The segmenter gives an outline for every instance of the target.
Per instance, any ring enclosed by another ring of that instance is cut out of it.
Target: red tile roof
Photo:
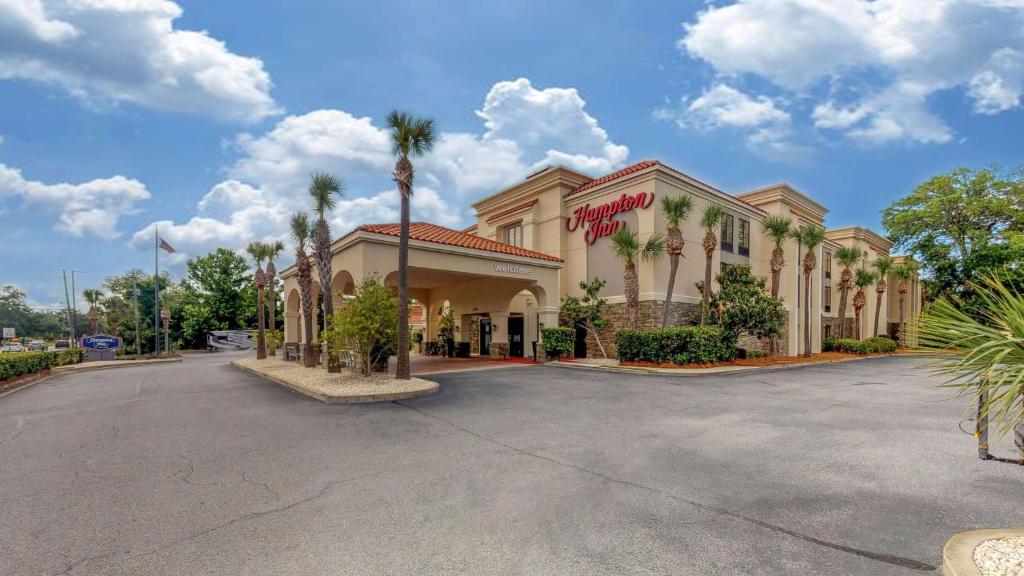
[[[564,262],[560,258],[537,252],[458,231],[434,224],[422,222],[412,222],[410,226],[410,239],[425,242],[480,250],[516,256],[532,258],[556,262]],[[359,226],[346,236],[362,231],[370,233],[398,237],[400,233],[400,223],[387,223],[385,224],[371,224]]]
[[[424,324],[425,312],[424,306],[420,305],[412,305],[409,310],[409,324],[416,325]]]
[[[571,196],[640,171],[662,163],[657,160],[644,160],[617,171],[585,183],[568,193],[566,197]]]
[[[520,204],[499,212],[487,218],[486,222],[490,223],[501,218],[530,208],[538,203],[538,199],[533,199],[533,200]]]

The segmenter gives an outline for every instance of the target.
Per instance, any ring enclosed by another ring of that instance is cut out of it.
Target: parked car
[[[68,349],[70,348],[70,344],[68,340],[57,340],[55,343],[55,349]]]
[[[19,343],[7,343],[0,347],[0,352],[22,352],[26,349]]]
[[[45,351],[48,349],[48,345],[46,342],[38,340],[33,340],[28,343],[27,348],[30,351]]]

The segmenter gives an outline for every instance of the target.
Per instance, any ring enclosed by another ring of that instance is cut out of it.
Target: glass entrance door
[[[482,318],[480,321],[480,355],[489,356],[489,349],[492,337],[491,322],[490,318]]]
[[[514,357],[523,357],[524,353],[524,319],[521,315],[514,317],[509,317],[508,322],[509,356]]]

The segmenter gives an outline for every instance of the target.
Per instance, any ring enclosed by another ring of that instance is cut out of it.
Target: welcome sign
[[[82,347],[88,350],[103,351],[115,350],[121,346],[121,339],[118,337],[100,334],[82,338]]]
[[[640,192],[633,195],[622,194],[619,199],[593,207],[588,204],[583,205],[575,210],[573,216],[567,219],[566,224],[567,231],[573,232],[581,228],[585,230],[585,242],[591,246],[598,238],[612,235],[619,229],[626,226],[623,221],[614,219],[615,215],[626,212],[650,207],[654,200],[654,193]]]

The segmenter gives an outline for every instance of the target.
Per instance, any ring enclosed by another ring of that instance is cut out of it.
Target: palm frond
[[[837,263],[843,268],[853,268],[863,257],[863,252],[858,248],[851,246],[841,246],[834,252],[834,257]]]
[[[679,196],[663,196],[661,199],[661,211],[669,227],[677,228],[682,221],[686,219],[693,207],[693,201],[691,196],[684,194]]]
[[[884,278],[894,265],[893,260],[890,256],[884,255],[880,255],[872,262],[872,266],[879,275],[880,278]]]
[[[902,281],[906,281],[911,279],[916,271],[916,266],[910,261],[905,261],[893,267],[892,271],[895,276]]]
[[[640,251],[640,256],[643,261],[654,261],[661,257],[666,252],[666,243],[665,239],[661,234],[655,233],[648,238]]]
[[[263,242],[257,241],[253,241],[248,244],[246,250],[257,264],[257,267],[261,267],[266,257],[266,246]]]
[[[628,264],[634,263],[637,254],[640,250],[640,245],[638,235],[627,228],[623,227],[617,230],[609,237],[612,247],[613,252],[617,258]]]
[[[344,185],[342,181],[335,176],[325,173],[314,173],[311,178],[311,183],[308,191],[314,203],[314,210],[320,219],[324,219],[327,212],[336,206],[336,202],[335,195],[340,196],[344,191]]]
[[[762,223],[762,232],[771,237],[776,245],[781,246],[789,236],[792,229],[792,219],[782,215],[769,215]]]
[[[701,225],[709,232],[714,230],[724,218],[726,214],[724,207],[717,203],[711,203],[704,208],[702,212]]]
[[[433,120],[428,118],[417,118],[406,112],[391,111],[386,118],[386,124],[391,133],[392,153],[397,156],[420,156],[431,150],[435,139],[435,129]]]
[[[308,214],[304,212],[296,212],[292,214],[290,221],[290,226],[292,237],[295,241],[298,247],[304,250],[308,242],[311,233]]]
[[[876,279],[875,273],[864,269],[856,269],[854,283],[859,288],[863,289],[875,283]]]
[[[792,237],[802,244],[806,250],[812,250],[822,243],[825,238],[825,231],[823,227],[813,224],[808,224],[798,228],[791,233]]]
[[[1021,403],[1024,396],[1024,299],[1019,292],[1007,286],[996,276],[990,276],[974,288],[982,303],[980,317],[970,316],[945,299],[939,299],[929,304],[922,318],[919,334],[919,344],[923,347],[944,352],[932,366],[933,371],[950,377],[946,385],[959,388],[962,395],[987,394],[987,403],[981,411],[999,422],[998,431],[1005,433],[1021,418]]]

